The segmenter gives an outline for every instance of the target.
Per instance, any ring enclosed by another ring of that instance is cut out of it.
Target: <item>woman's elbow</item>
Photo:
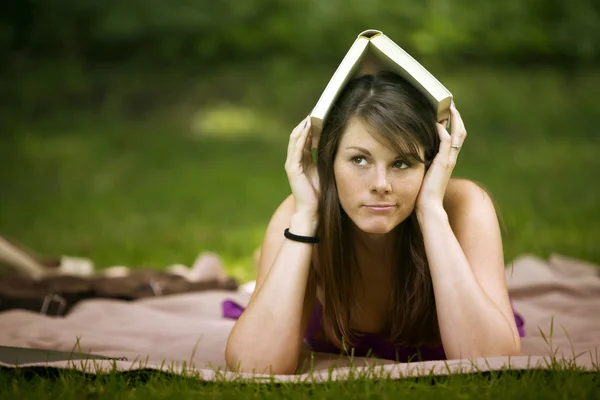
[[[228,343],[225,350],[225,359],[228,370],[235,372],[242,373],[277,375],[293,375],[296,371],[298,362],[292,357],[276,362],[270,362],[264,359],[265,355],[257,358],[255,354],[243,354],[236,348],[237,346]]]
[[[459,359],[485,358],[494,357],[498,357],[521,356],[521,349],[520,338],[514,341],[513,340],[503,343],[495,343],[495,345],[485,344],[481,344],[481,346],[468,348],[467,351],[454,353],[450,351],[446,352],[446,357],[448,360]]]
[[[226,360],[227,368],[231,371],[239,373],[261,374],[272,375],[293,375],[296,371],[296,365],[291,363],[285,364],[267,364],[261,362],[257,363],[239,358],[233,357],[227,357]]]
[[[521,349],[520,338],[507,342],[504,346],[498,347],[485,356],[490,357],[498,356],[500,357],[521,356]]]
[[[518,337],[512,344],[507,348],[505,356],[520,356],[521,354],[521,344],[520,337]]]

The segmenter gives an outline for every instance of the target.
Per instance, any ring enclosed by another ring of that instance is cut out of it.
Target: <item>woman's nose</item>
[[[375,176],[373,182],[372,191],[381,193],[385,193],[391,191],[391,186],[387,174],[388,170],[384,167],[380,167],[375,170]]]

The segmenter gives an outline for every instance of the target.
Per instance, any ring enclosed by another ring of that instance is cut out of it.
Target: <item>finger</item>
[[[451,144],[451,136],[446,129],[441,123],[436,123],[437,132],[439,137],[440,141],[439,153],[447,154]]]
[[[302,165],[303,159],[303,153],[308,144],[310,147],[310,141],[309,143],[308,138],[310,131],[310,119],[307,119],[301,130],[295,147],[293,151],[293,158],[292,162],[296,165]]]
[[[440,147],[438,155],[436,157],[438,164],[444,167],[443,171],[444,170],[450,174],[456,164],[458,153],[457,149],[453,148],[452,140],[451,136],[442,124],[437,124],[439,139],[440,137]]]
[[[307,157],[310,158],[312,147],[311,142],[312,144],[312,133],[309,127],[308,131],[307,136],[303,149],[303,157]]]
[[[466,138],[467,134],[464,123],[462,119],[460,114],[453,104],[450,108],[451,119],[452,119],[451,125],[451,129],[452,145],[455,146],[462,146]]]
[[[458,156],[465,139],[466,134],[463,136],[464,129],[461,130],[460,127],[462,125],[462,121],[456,109],[452,105],[451,110],[451,115],[452,121],[451,128],[452,134],[449,135],[449,151],[447,161],[447,165],[453,168],[457,161]]]
[[[299,125],[294,128],[290,134],[289,140],[288,143],[287,156],[287,160],[290,160],[292,154],[299,136],[300,128],[303,123],[304,123],[304,119]]]
[[[294,153],[299,139],[302,132],[302,128],[307,124],[308,119],[306,118],[292,130],[288,144],[287,155],[286,160],[286,164],[293,162],[294,157]]]
[[[312,125],[309,129],[309,135],[306,143],[305,150],[305,154],[310,163],[314,164],[318,163],[318,147],[314,144],[315,142],[314,136],[315,136],[312,131]]]
[[[310,151],[312,146],[312,135],[313,137],[311,130],[310,122],[308,122],[307,126],[306,139],[303,148],[303,150],[307,150]]]

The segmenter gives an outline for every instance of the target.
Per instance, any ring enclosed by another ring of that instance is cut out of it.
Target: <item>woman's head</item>
[[[436,131],[434,110],[423,95],[405,80],[394,74],[383,72],[375,76],[367,75],[350,81],[334,106],[323,128],[319,145],[319,173],[324,201],[332,205],[338,203],[354,225],[366,233],[383,234],[391,231],[411,214],[426,170],[429,166],[439,147],[439,139]],[[391,205],[390,209],[376,209],[368,207],[375,205]]]
[[[317,248],[318,261],[314,270],[314,281],[323,291],[324,308],[323,321],[326,335],[339,346],[343,340],[353,342],[354,336],[349,328],[350,310],[358,305],[356,293],[362,286],[362,273],[368,273],[369,267],[359,269],[355,247],[355,227],[368,234],[383,235],[395,229],[392,246],[394,264],[390,287],[382,287],[390,296],[388,335],[398,343],[431,343],[440,339],[431,281],[420,230],[414,214],[414,205],[426,171],[437,153],[439,146],[434,110],[423,95],[405,80],[391,73],[383,72],[374,76],[367,75],[353,79],[348,83],[334,105],[323,127],[318,148],[318,169],[320,184],[319,217],[319,235],[322,239]],[[392,208],[379,210],[365,206],[389,204]]]

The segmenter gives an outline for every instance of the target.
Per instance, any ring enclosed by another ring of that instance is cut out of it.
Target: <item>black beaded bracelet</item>
[[[290,233],[288,228],[286,228],[284,232],[284,236],[289,239],[295,241],[305,243],[318,243],[320,239],[316,236],[312,237],[306,236],[300,236]]]

